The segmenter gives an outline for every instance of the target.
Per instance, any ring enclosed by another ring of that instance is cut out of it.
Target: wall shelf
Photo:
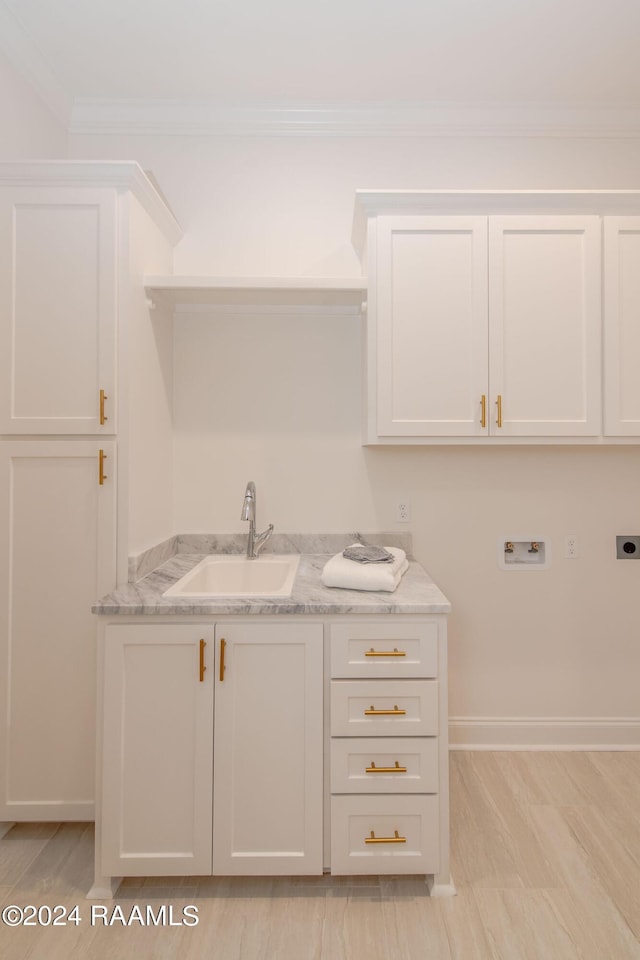
[[[319,277],[298,278],[265,277],[170,276],[146,276],[144,282],[147,295],[155,305],[170,308],[178,312],[190,312],[221,307],[262,309],[267,308],[327,308],[349,313],[360,313],[367,289],[366,277],[349,278]]]

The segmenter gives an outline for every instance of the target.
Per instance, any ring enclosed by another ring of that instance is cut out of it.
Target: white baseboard
[[[640,750],[640,717],[613,718],[609,717],[449,717],[449,736],[450,750],[586,750],[619,751]]]

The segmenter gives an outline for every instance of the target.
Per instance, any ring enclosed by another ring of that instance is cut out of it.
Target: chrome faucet
[[[274,528],[271,523],[266,530],[259,534],[256,534],[255,523],[256,525],[256,491],[254,481],[249,481],[246,488],[241,515],[241,520],[249,520],[249,530],[246,555],[248,559],[256,559],[261,549],[270,537]]]

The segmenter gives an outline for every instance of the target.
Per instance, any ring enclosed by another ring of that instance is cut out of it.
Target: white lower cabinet
[[[99,797],[96,830],[96,880],[89,897],[109,896],[123,875],[314,875],[329,869],[332,874],[426,874],[432,893],[450,893],[445,616],[328,617],[318,622],[302,615],[282,617],[227,617],[218,621],[138,618],[104,620],[100,628]]]
[[[331,743],[331,786],[334,794],[352,793],[367,794],[397,793],[400,789],[405,793],[438,793],[438,754],[439,742],[437,737],[379,737],[343,738],[333,737]]]
[[[331,873],[336,874],[429,874],[432,893],[452,892],[449,871],[448,755],[446,677],[446,618],[436,616],[412,621],[401,617],[368,623],[361,621],[331,627],[330,733],[331,737]]]
[[[105,875],[186,875],[211,873],[213,729],[213,670],[200,670],[213,647],[213,629],[209,626],[146,624],[107,626],[104,649],[104,695],[102,761],[101,846],[99,853]]]
[[[435,736],[438,732],[438,690],[437,681],[431,680],[389,680],[385,681],[364,679],[355,681],[342,681],[332,684],[331,699],[331,736]]]
[[[319,623],[277,623],[269,624],[228,623],[216,627],[216,662],[213,834],[213,873],[225,875],[289,875],[322,873],[323,647],[323,626]]]
[[[436,874],[440,866],[438,799],[435,794],[425,796],[398,794],[391,796],[332,796],[331,805],[331,873],[338,875],[381,874]]]
[[[253,624],[238,620],[221,624],[108,623],[101,638],[103,689],[100,809],[96,837],[96,889],[109,885],[109,877],[139,875],[283,875],[322,874],[323,695],[323,624],[288,620]]]

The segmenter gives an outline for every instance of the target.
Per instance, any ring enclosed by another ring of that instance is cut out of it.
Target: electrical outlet
[[[396,504],[396,521],[399,522],[407,523],[411,521],[411,505],[408,498],[401,498]]]
[[[574,559],[578,557],[578,539],[576,535],[567,535],[565,539],[565,558],[570,559]]]

